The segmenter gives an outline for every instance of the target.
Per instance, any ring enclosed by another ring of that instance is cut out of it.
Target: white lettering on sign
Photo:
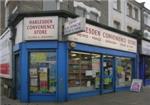
[[[58,17],[54,16],[52,17],[28,17],[24,19],[24,32],[25,40],[42,40],[57,39],[58,37]]]
[[[80,32],[80,33],[68,36],[68,39],[69,41],[73,41],[83,43],[99,46],[115,49],[120,50],[132,52],[136,53],[137,51],[137,41],[136,39],[125,36],[118,33],[113,32],[102,28],[98,27],[88,24],[86,24],[86,27],[85,32]]]
[[[7,78],[12,78],[12,61],[11,63],[12,57],[12,44],[10,39],[11,35],[11,33],[10,29],[7,29],[0,37],[0,77]]]

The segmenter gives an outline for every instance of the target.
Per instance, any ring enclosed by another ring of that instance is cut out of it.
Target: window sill
[[[129,15],[126,15],[130,18],[131,18],[136,21],[139,22],[139,19],[136,19]]]

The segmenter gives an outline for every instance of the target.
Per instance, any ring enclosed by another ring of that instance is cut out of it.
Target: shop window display
[[[69,55],[69,68],[68,75],[69,75],[68,79],[68,83],[69,89],[68,88],[69,93],[74,93],[78,92],[89,91],[99,89],[100,83],[100,55],[98,54],[87,53],[79,52],[75,52],[71,51]]]
[[[116,73],[117,77],[116,75],[117,79],[116,77],[116,83],[117,87],[121,87],[128,86],[131,84],[132,72],[132,59],[128,58],[118,57],[116,59]]]
[[[30,67],[29,71],[30,75],[30,93],[38,93],[42,94],[47,93],[55,93],[56,91],[56,53],[54,52],[31,52],[30,55]]]

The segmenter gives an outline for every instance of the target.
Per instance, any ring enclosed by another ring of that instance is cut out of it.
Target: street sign
[[[142,85],[142,80],[140,79],[133,79],[130,89],[130,91],[136,92],[140,92]]]
[[[64,35],[74,34],[75,33],[85,31],[85,29],[86,19],[82,17],[77,17],[79,18],[71,19],[67,19],[69,20],[65,23],[64,24]]]

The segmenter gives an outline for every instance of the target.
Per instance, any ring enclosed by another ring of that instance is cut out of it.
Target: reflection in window
[[[30,74],[30,93],[55,93],[56,91],[56,53],[54,52],[31,52],[30,55],[30,70],[29,68]]]
[[[117,57],[116,60],[116,68],[117,76],[116,81],[117,87],[129,86],[131,82],[132,72],[132,60],[129,58]]]
[[[100,84],[99,85],[100,81],[99,79],[100,71],[100,55],[96,54],[88,53],[77,52],[73,52],[71,51],[69,55],[69,69],[68,74],[69,76],[68,81],[69,89],[69,93],[81,92],[85,91],[89,91],[93,90],[98,89]]]

